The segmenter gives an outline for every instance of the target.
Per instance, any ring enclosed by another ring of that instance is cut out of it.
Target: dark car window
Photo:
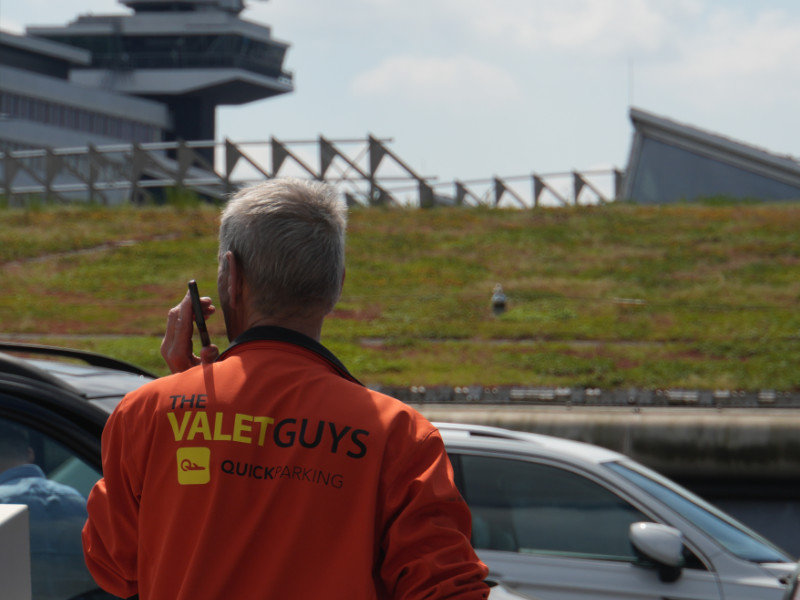
[[[634,463],[608,463],[607,467],[621,475],[659,500],[699,528],[736,556],[745,560],[756,562],[793,562],[791,557],[770,543],[692,493],[676,485],[657,473]]]
[[[29,510],[32,587],[34,600],[61,600],[86,597],[97,588],[84,564],[81,541],[81,530],[86,519],[86,497],[91,487],[100,477],[100,473],[51,437],[29,426],[4,418],[0,418],[0,504],[26,504]]]
[[[459,463],[458,473],[464,496],[470,506],[473,517],[473,544],[476,548],[513,551],[527,553],[555,554],[612,560],[635,560],[628,536],[630,523],[649,520],[641,512],[602,486],[579,474],[553,466],[519,460],[461,454],[452,462]]]

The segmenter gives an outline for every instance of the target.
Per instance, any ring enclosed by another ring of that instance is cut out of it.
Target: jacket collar
[[[231,345],[216,360],[223,360],[232,349],[243,344],[256,341],[278,341],[299,346],[314,353],[322,358],[327,362],[343,377],[361,385],[364,385],[351,374],[342,362],[329,350],[312,338],[293,330],[275,326],[256,326],[246,331],[232,341]]]
[[[37,477],[35,478],[45,478],[45,474],[39,466],[34,464],[26,464],[10,468],[0,474],[0,484],[5,484],[17,479]]]

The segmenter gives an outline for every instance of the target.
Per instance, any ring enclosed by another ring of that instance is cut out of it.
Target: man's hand
[[[181,372],[199,364],[213,362],[219,354],[218,346],[212,345],[201,348],[200,357],[193,353],[192,342],[192,337],[194,330],[194,324],[191,299],[188,291],[179,304],[171,309],[168,314],[166,331],[161,346],[161,354],[172,373]],[[209,297],[202,297],[201,301],[204,311],[204,316],[207,320],[216,310]]]

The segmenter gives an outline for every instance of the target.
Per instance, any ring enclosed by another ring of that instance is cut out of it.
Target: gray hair
[[[345,237],[347,221],[347,207],[331,187],[316,182],[293,179],[274,179],[241,190],[227,204],[222,213],[219,235],[219,257],[224,268],[223,256],[231,250],[241,265],[245,279],[253,292],[261,312],[266,316],[326,314],[331,311],[340,297],[345,265]]]

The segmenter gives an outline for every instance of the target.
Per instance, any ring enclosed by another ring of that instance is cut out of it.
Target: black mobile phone
[[[210,345],[210,340],[203,313],[203,309],[201,303],[197,285],[195,280],[190,280],[188,283],[192,304],[195,322],[200,335],[202,347]]]

